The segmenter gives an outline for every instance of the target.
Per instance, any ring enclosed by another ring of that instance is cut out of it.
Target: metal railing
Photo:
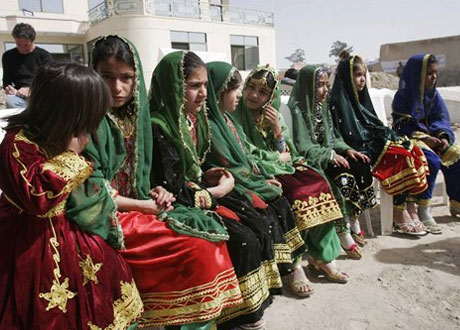
[[[211,4],[207,2],[201,2],[198,0],[107,0],[97,6],[89,10],[89,20],[92,25],[110,17],[119,15],[134,14],[153,16],[162,16],[193,19],[204,20],[209,20],[217,22],[223,22],[236,24],[274,27],[274,17],[273,13],[249,9],[237,8],[232,6]]]

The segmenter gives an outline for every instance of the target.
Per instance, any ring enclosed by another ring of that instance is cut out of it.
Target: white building
[[[195,51],[205,60],[224,60],[230,62],[241,70],[249,70],[260,63],[276,63],[274,21],[273,13],[231,7],[228,0],[5,0],[0,0],[0,56],[5,51],[16,46],[10,32],[16,24],[22,22],[31,24],[37,32],[36,44],[52,53],[55,59],[68,59],[88,63],[88,52],[94,39],[102,35],[117,34],[127,38],[134,43],[140,54],[148,86],[152,71],[163,55],[173,49],[189,49]]]

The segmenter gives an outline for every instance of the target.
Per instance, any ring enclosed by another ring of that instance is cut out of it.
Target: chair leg
[[[381,232],[382,235],[392,235],[393,215],[393,197],[385,192],[382,185],[380,185],[380,198]]]
[[[365,218],[366,224],[367,233],[372,237],[376,236],[375,235],[373,231],[371,220],[370,213],[369,209],[368,209],[363,212]]]

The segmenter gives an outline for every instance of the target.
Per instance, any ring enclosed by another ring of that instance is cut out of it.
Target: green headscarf
[[[163,131],[172,142],[180,158],[182,171],[185,181],[194,182],[200,182],[202,175],[201,167],[211,146],[210,142],[211,136],[206,108],[204,104],[198,115],[198,145],[196,149],[186,122],[186,117],[183,109],[185,105],[185,90],[186,84],[184,74],[184,57],[186,52],[179,51],[168,54],[159,62],[152,75],[151,86],[149,94],[152,123],[160,126]],[[174,204],[175,209],[167,214],[166,222],[173,230],[182,234],[199,237],[211,241],[217,241],[228,240],[229,237],[221,218],[215,212]]]
[[[274,134],[269,123],[264,118],[262,113],[262,119],[263,133],[259,130],[250,110],[247,106],[243,95],[236,110],[232,115],[234,119],[243,129],[250,142],[256,146],[256,150],[252,150],[253,155],[258,161],[258,165],[262,173],[273,175],[293,174],[296,171],[292,164],[303,160],[297,157],[297,151],[294,144],[291,139],[289,130],[283,118],[279,112],[278,113],[284,138],[293,159],[293,162],[285,163],[279,161],[279,154],[276,149],[274,139]],[[276,83],[268,100],[264,106],[268,105],[272,105],[275,109],[279,111],[281,104],[280,82],[278,74],[274,68],[270,66],[259,66],[251,72],[246,79],[244,86],[245,90],[250,80],[257,72],[266,71],[274,77]]]
[[[377,115],[375,111],[366,85],[363,90],[358,92],[354,83],[353,76],[353,68],[354,62],[361,59],[357,56],[352,56],[341,61],[337,68],[337,72],[331,92],[329,102],[331,114],[334,122],[334,126],[338,129],[346,143],[354,149],[370,156],[373,163],[377,160],[380,155],[389,141],[402,143],[402,139],[392,130],[384,125]],[[410,143],[407,140],[407,148]]]
[[[236,69],[229,64],[224,62],[212,62],[207,64],[208,70],[208,93],[207,100],[210,111],[210,119],[212,134],[212,150],[210,155],[207,160],[207,165],[211,167],[221,166],[226,168],[231,172],[235,179],[235,189],[239,194],[245,196],[252,204],[253,200],[252,191],[266,201],[274,200],[280,196],[282,192],[280,188],[266,183],[264,176],[255,174],[258,170],[257,166],[254,161],[250,159],[241,146],[232,132],[219,109],[219,99],[222,93],[226,91],[228,85]],[[252,147],[247,143],[245,136],[240,127],[235,124],[235,127],[243,145],[247,150]]]
[[[123,234],[116,214],[117,208],[115,201],[115,190],[110,186],[111,182],[126,160],[126,154],[123,137],[114,117],[110,110],[100,124],[97,131],[97,140],[92,139],[84,151],[84,156],[92,161],[94,170],[91,176],[81,185],[74,190],[67,201],[67,215],[86,231],[99,235],[116,248],[123,248]],[[136,80],[132,99],[129,106],[135,115],[136,130],[134,134],[134,145],[135,153],[133,157],[134,175],[130,176],[133,196],[125,196],[138,199],[149,199],[150,182],[149,184],[152,156],[152,136],[147,95],[143,75],[142,66],[137,51],[132,43],[125,39],[118,37],[128,45],[135,61]],[[106,38],[102,37],[95,44]]]
[[[185,105],[185,96],[184,57],[187,52],[179,51],[168,54],[162,59],[153,72],[149,96],[151,113],[153,123],[159,125],[172,141],[174,144],[181,160],[182,169],[182,173],[187,181],[200,182],[202,175],[201,165],[203,164],[210,147],[211,134],[207,116],[207,110],[205,104],[197,115],[198,119],[198,126],[197,130],[198,146],[195,147],[190,133],[188,129],[186,116],[183,110]]]
[[[304,157],[308,160],[308,164],[319,170],[325,170],[333,156],[335,151],[341,153],[351,148],[343,140],[339,133],[334,128],[330,112],[329,113],[327,102],[323,102],[321,106],[321,111],[323,119],[324,133],[322,141],[318,141],[314,134],[315,126],[315,118],[314,111],[317,104],[316,97],[316,81],[318,72],[321,72],[321,68],[311,65],[307,65],[300,70],[289,100],[288,105],[291,111],[293,127],[293,135],[294,143],[300,155]]]

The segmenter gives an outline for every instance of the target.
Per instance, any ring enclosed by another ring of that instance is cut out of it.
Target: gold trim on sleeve
[[[202,190],[196,191],[194,195],[194,206],[198,208],[206,209],[210,209],[212,206],[212,199],[210,194],[207,190],[203,189]]]
[[[84,158],[71,151],[67,151],[54,157],[47,162],[43,166],[43,171],[49,170],[57,175],[67,182],[67,183],[63,190],[65,192],[69,192],[75,187],[81,183],[88,178],[91,174],[92,168]]]
[[[449,167],[453,165],[459,161],[460,157],[460,145],[454,143],[443,152],[441,159],[442,165]]]

